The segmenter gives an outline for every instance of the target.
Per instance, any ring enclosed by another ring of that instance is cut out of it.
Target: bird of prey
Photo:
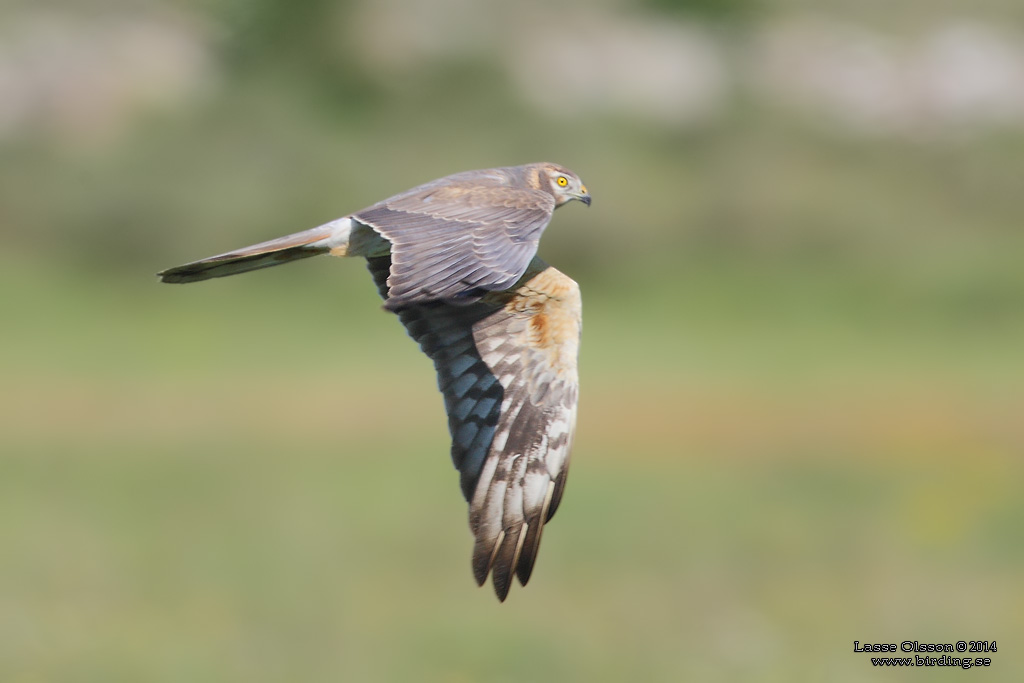
[[[576,173],[551,162],[463,172],[426,183],[318,227],[159,272],[163,283],[188,283],[269,267],[320,254],[365,257],[385,307],[396,314],[410,335],[434,362],[447,413],[452,442],[451,453],[469,509],[470,528],[475,538],[471,568],[480,586],[490,573],[498,600],[505,600],[514,576],[525,586],[534,566],[544,525],[554,515],[564,491],[576,418],[578,390],[577,359],[581,325],[581,304],[578,284],[537,257],[538,242],[555,209],[574,199],[589,205],[592,197]]]

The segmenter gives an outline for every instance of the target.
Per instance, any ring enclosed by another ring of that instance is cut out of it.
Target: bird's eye
[[[559,176],[556,181],[559,186],[562,187],[566,187],[568,184],[568,179],[564,176]]]

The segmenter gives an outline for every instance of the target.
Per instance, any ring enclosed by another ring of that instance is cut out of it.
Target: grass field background
[[[742,98],[715,119],[693,127],[656,126],[606,114],[567,120],[530,111],[485,65],[454,63],[382,87],[356,71],[306,70],[319,54],[291,50],[311,28],[303,23],[261,53],[225,50],[223,81],[207,98],[182,110],[136,115],[111,137],[70,141],[44,127],[2,141],[0,177],[0,681],[771,681],[1022,680],[1024,625],[1024,230],[1024,134],[1012,125],[931,136],[864,135]],[[424,180],[463,168],[554,160],[579,171],[594,195],[594,206],[559,209],[540,254],[582,283],[585,308],[578,434],[564,504],[548,527],[532,582],[500,604],[469,573],[470,537],[432,367],[379,302],[362,262],[326,259],[188,287],[160,285],[153,274],[161,268],[321,223]],[[852,650],[854,642],[996,640],[999,648],[985,672],[885,671]],[[931,10],[913,3],[895,24],[902,31]],[[884,13],[861,8],[862,21],[884,25]],[[762,3],[780,13],[802,4]]]

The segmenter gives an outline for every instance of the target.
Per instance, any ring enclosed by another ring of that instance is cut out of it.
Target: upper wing
[[[472,565],[477,582],[482,585],[490,572],[498,598],[505,599],[514,573],[525,586],[533,569],[544,524],[555,514],[565,485],[576,416],[578,389],[577,359],[581,320],[580,291],[574,281],[535,258],[522,278],[510,290],[492,293],[470,306],[456,306],[438,302],[407,307],[399,311],[399,317],[427,355],[434,360],[449,419],[454,464],[460,470],[463,494],[470,503],[470,527],[476,539]],[[368,259],[381,293],[385,294],[389,258]]]
[[[355,219],[371,227],[393,244],[386,307],[395,311],[412,304],[439,301],[450,303],[472,303],[489,291],[507,289],[520,279],[536,252],[541,233],[550,221],[555,205],[553,196],[545,192],[496,182],[501,170],[463,173],[432,182],[378,203],[353,215]]]

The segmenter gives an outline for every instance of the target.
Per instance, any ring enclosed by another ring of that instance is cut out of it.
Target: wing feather
[[[581,321],[580,292],[575,282],[535,257],[520,280],[506,291],[492,292],[468,306],[435,302],[405,307],[397,313],[409,332],[435,364],[452,434],[452,459],[460,474],[462,491],[469,504],[469,525],[475,537],[472,564],[475,579],[482,585],[491,574],[496,594],[504,601],[515,576],[524,586],[533,572],[544,524],[552,518],[564,490],[575,424],[578,389],[577,360]],[[368,259],[379,290],[385,295],[392,264],[388,257]]]
[[[549,222],[555,207],[554,196],[547,192],[515,185],[508,169],[458,174],[418,187],[367,208],[353,215],[356,220],[372,228],[391,243],[391,262],[387,285],[386,307],[396,311],[407,306],[439,300],[448,303],[468,304],[478,300],[487,292],[507,289],[522,277],[535,254],[541,234]]]

